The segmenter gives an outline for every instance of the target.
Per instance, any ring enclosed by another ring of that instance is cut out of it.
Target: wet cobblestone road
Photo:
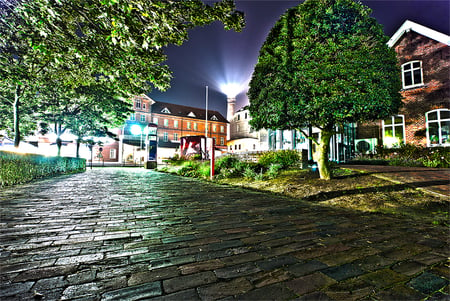
[[[248,191],[140,169],[105,168],[89,170],[85,173],[48,179],[6,189],[0,192],[1,211],[0,246],[1,273],[0,300],[137,300],[155,298],[159,300],[355,300],[359,299],[400,300],[449,300],[448,229],[441,226],[426,225],[411,220],[382,215],[332,209],[308,204],[271,194]]]

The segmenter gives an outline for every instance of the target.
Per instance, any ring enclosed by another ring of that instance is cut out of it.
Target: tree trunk
[[[58,120],[55,125],[55,128],[57,136],[56,142],[57,148],[57,155],[58,157],[62,155],[61,154],[62,141],[61,137],[60,137],[62,133],[61,132],[61,124]]]
[[[76,158],[79,158],[80,142],[80,141],[81,140],[79,136],[76,140]]]
[[[331,178],[331,169],[328,158],[329,152],[329,146],[330,140],[334,133],[333,131],[329,130],[322,130],[320,135],[320,139],[318,147],[318,166],[320,178],[324,180],[330,180]]]
[[[17,149],[18,148],[20,143],[20,115],[19,109],[20,105],[20,99],[22,90],[20,86],[21,85],[17,85],[15,91],[15,97],[13,105],[13,111],[14,117],[13,115],[14,131],[14,145]]]

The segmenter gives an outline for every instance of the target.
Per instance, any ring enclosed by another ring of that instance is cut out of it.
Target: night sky
[[[173,77],[170,88],[164,92],[155,90],[147,94],[154,100],[196,107],[204,108],[206,100],[206,86],[208,86],[208,109],[219,111],[226,118],[226,95],[220,91],[220,86],[228,82],[242,84],[242,91],[237,97],[236,110],[248,104],[248,99],[246,95],[247,86],[258,58],[260,48],[265,40],[268,33],[279,18],[286,10],[303,2],[296,0],[287,1],[267,0],[235,0],[237,9],[245,13],[246,26],[241,33],[224,30],[222,23],[216,22],[210,25],[194,29],[189,32],[189,39],[181,46],[170,46],[165,50],[168,57],[167,63],[173,72]],[[372,9],[372,15],[384,28],[385,34],[390,37],[407,19],[446,34],[450,34],[450,9],[448,0],[392,0],[388,1],[372,0],[361,1]]]

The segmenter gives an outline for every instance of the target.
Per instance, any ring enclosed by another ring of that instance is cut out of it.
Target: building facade
[[[384,120],[358,125],[356,146],[367,144],[359,151],[368,149],[373,151],[374,145],[378,144],[388,148],[398,147],[402,144],[412,144],[426,147],[441,146],[450,146],[450,52],[449,48],[450,42],[449,36],[413,22],[407,20],[389,40],[388,46],[395,49],[401,69],[402,89],[403,104],[397,115],[392,116]]]
[[[157,124],[158,142],[158,160],[160,161],[174,156],[180,145],[180,138],[186,136],[196,136],[203,135],[209,138],[215,138],[216,149],[220,149],[226,152],[226,143],[228,122],[218,111],[208,110],[187,106],[155,101],[146,95],[136,96],[133,102],[133,106],[134,112],[126,122],[121,137],[121,142],[122,153],[127,147],[123,145],[134,145],[138,150],[139,159],[142,159],[142,152],[145,147],[145,127],[150,123]],[[134,156],[131,152],[128,146],[128,151],[124,156],[125,158],[136,157],[136,148]],[[134,125],[138,125],[141,129],[141,134],[132,131]]]

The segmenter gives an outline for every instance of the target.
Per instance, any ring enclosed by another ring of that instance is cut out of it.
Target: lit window
[[[224,145],[224,137],[220,137],[220,145]]]
[[[224,126],[220,126],[220,132],[223,133],[224,133]]]
[[[135,102],[135,107],[136,109],[140,109],[141,107],[141,100],[140,99],[136,99]]]
[[[169,133],[165,132],[163,134],[163,140],[164,142],[168,142],[168,134]]]
[[[217,126],[215,125],[213,125],[213,132],[216,132],[217,130]]]
[[[135,113],[132,113],[130,116],[130,120],[133,121],[137,120],[136,119],[136,117]]]
[[[174,123],[174,128],[178,128],[178,120],[175,120]]]
[[[195,118],[197,116],[192,112],[191,112],[186,116],[193,117]]]
[[[140,121],[143,122],[147,121],[146,120],[146,116],[145,115],[141,115],[140,117]]]
[[[158,123],[158,118],[154,117],[153,119],[153,123],[157,125]]]
[[[211,117],[211,120],[216,121],[219,119],[214,115]]]
[[[383,120],[383,145],[389,148],[399,147],[400,145],[405,143],[404,122],[404,115],[398,115],[396,116],[391,116],[390,118]]]
[[[166,107],[160,111],[163,113],[170,114],[171,113],[169,109]]]
[[[427,131],[427,146],[446,146],[450,145],[450,110],[446,109],[441,109],[437,110],[434,110],[426,113]]]
[[[187,122],[187,129],[191,129],[191,122]]]
[[[169,120],[168,119],[164,119],[164,126],[167,127],[169,126]]]
[[[196,123],[194,123],[194,130],[198,130],[198,124]]]
[[[109,155],[110,159],[116,159],[116,149],[112,148],[111,150],[110,148],[110,157]]]
[[[409,62],[402,65],[402,72],[403,88],[410,88],[419,86],[423,85],[422,63],[421,61],[411,61],[413,62]]]

